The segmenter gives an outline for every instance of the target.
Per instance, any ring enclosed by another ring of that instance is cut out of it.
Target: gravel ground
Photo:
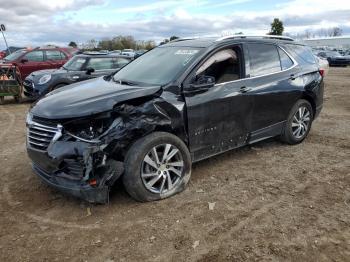
[[[0,107],[0,255],[0,261],[244,261],[248,260],[285,261],[350,261],[350,68],[332,68],[326,79],[325,102],[321,115],[314,123],[311,131],[304,143],[296,146],[288,146],[273,139],[226,153],[195,164],[189,186],[183,193],[162,201],[150,203],[137,203],[128,196],[121,185],[117,185],[112,194],[110,205],[91,205],[60,193],[46,186],[32,173],[25,149],[25,131],[24,118],[30,104],[13,104],[10,100]],[[208,209],[210,202],[213,210]]]

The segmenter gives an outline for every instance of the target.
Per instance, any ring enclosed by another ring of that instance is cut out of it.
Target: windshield
[[[25,50],[19,50],[9,55],[4,58],[5,61],[13,61],[17,59],[23,54],[27,51]]]
[[[72,58],[67,62],[63,66],[64,69],[72,71],[81,71],[82,68],[86,61],[86,58],[84,57],[78,57],[76,56]]]
[[[201,50],[200,48],[180,47],[158,47],[144,54],[124,67],[113,76],[115,81],[135,83],[141,83],[149,85],[165,85],[174,79],[179,74],[184,71],[193,59],[198,56]]]

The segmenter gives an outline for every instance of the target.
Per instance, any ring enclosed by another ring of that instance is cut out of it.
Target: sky
[[[270,24],[275,16],[284,22],[285,32],[293,34],[302,33],[306,30],[316,30],[322,28],[338,27],[342,28],[344,34],[350,34],[350,0],[261,0],[257,1],[249,0],[222,0],[218,1],[208,0],[98,0],[0,0],[0,24],[6,24],[6,35],[9,45],[16,46],[38,46],[47,44],[66,45],[71,41],[82,43],[92,39],[99,40],[119,35],[132,35],[138,40],[154,40],[158,42],[173,35],[183,37],[213,35],[221,36],[223,32],[243,32],[247,34],[266,34],[270,28]],[[0,35],[0,49],[4,48],[4,41]]]

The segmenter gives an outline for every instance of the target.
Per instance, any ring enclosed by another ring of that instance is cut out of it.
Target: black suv
[[[323,104],[323,76],[314,57],[309,48],[288,38],[268,36],[260,37],[234,36],[217,39],[210,38],[178,40],[154,49],[128,64],[115,74],[91,80],[52,92],[35,104],[27,115],[27,151],[32,161],[35,173],[50,185],[91,202],[108,203],[109,189],[121,175],[126,191],[137,201],[149,201],[163,199],[184,190],[190,178],[192,163],[226,151],[272,137],[279,137],[288,144],[297,144],[303,141],[310,131],[312,122],[320,112]]]
[[[23,83],[24,87],[24,95],[32,99],[38,99],[52,90],[74,83],[110,74],[121,68],[130,62],[132,58],[124,56],[109,55],[98,53],[91,53],[89,54],[83,54],[74,56],[59,69],[41,70],[33,72],[27,77]]]

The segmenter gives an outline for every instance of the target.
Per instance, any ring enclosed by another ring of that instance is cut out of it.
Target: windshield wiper
[[[135,86],[138,85],[137,83],[126,80],[120,79],[113,79],[115,82],[120,84],[123,85]]]

